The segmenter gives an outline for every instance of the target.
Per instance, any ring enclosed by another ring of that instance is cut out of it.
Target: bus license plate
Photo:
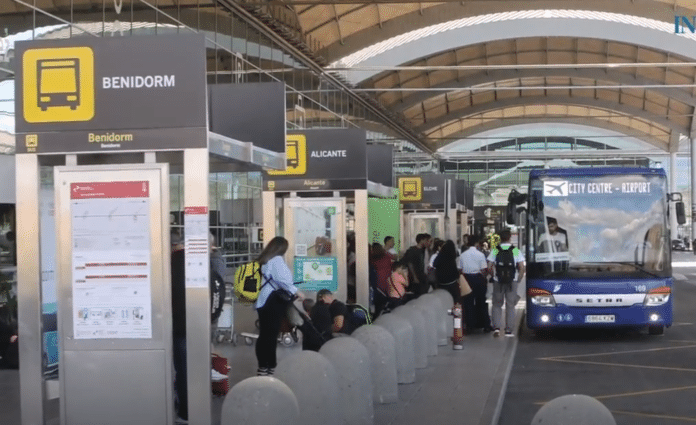
[[[615,321],[615,316],[613,315],[589,315],[585,316],[585,322],[588,323],[614,323]]]

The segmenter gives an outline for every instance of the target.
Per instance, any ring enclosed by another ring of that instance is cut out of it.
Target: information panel
[[[185,207],[184,216],[184,228],[185,250],[186,263],[185,267],[186,283],[186,287],[206,287],[209,283],[209,238],[208,234],[209,216],[207,207],[200,206],[198,207]]]
[[[70,183],[71,234],[72,238],[72,261],[73,331],[75,339],[131,338],[147,339],[152,338],[151,261],[149,181],[108,182]]]
[[[337,259],[334,257],[294,257],[294,281],[303,283],[299,285],[299,289],[310,291],[317,291],[321,289],[328,289],[333,292],[337,291],[338,287]]]

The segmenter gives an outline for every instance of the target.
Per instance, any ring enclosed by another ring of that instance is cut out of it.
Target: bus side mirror
[[[675,203],[675,209],[677,221],[678,225],[682,225],[686,223],[685,207],[683,202],[681,201],[680,201]]]
[[[514,225],[516,221],[515,218],[515,205],[512,203],[508,203],[506,209],[506,220],[507,224]]]

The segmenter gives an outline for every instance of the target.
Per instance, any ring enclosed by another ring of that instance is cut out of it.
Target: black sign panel
[[[492,224],[497,221],[504,221],[505,217],[506,207],[504,206],[493,206],[490,205],[486,206],[478,206],[473,208],[474,214],[474,219],[484,221],[490,224]]]
[[[264,190],[294,191],[367,189],[366,133],[363,129],[310,129],[299,132],[288,133],[286,141],[286,171],[270,171],[264,173]]]
[[[16,43],[16,82],[15,86],[16,130],[18,135],[17,152],[56,153],[90,151],[116,151],[127,150],[202,147],[206,147],[206,70],[204,37],[200,34],[180,35],[84,38],[20,42]],[[203,129],[194,137],[177,137],[173,140],[162,140],[162,146],[137,136],[141,130],[151,134],[153,129]],[[55,133],[75,131],[87,136],[74,138],[59,137]]]
[[[389,144],[371,144],[367,146],[368,176],[368,180],[375,183],[381,184],[388,187],[394,187],[393,176],[393,147]]]
[[[286,121],[285,98],[285,84],[278,82],[263,83],[227,84],[210,86],[210,108],[211,131],[240,141],[251,142],[256,146],[276,152],[285,152]]]
[[[403,196],[409,193],[400,193],[404,209],[440,209],[444,208],[445,202],[445,185],[446,177],[441,174],[424,174],[420,175],[411,175],[399,176],[399,178],[416,179],[414,186],[413,196]],[[452,200],[451,204],[454,205],[455,195],[453,183],[450,187],[450,196]],[[403,191],[405,188],[399,188]]]
[[[456,198],[456,203],[461,205],[465,207],[470,210],[473,208],[473,202],[474,192],[473,187],[469,186],[467,182],[463,180],[454,181],[455,186]]]

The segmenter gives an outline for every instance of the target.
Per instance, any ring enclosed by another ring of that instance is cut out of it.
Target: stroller
[[[287,313],[281,322],[280,333],[278,339],[278,343],[284,346],[288,347],[292,346],[299,341],[298,329],[303,334],[303,350],[309,334],[309,340],[320,340],[322,343],[331,338],[321,334],[312,323],[308,315],[300,310],[293,302],[288,307]],[[252,345],[255,339],[258,339],[258,334],[244,332],[240,334],[244,338],[246,345]],[[258,319],[255,324],[257,329],[259,328]]]

